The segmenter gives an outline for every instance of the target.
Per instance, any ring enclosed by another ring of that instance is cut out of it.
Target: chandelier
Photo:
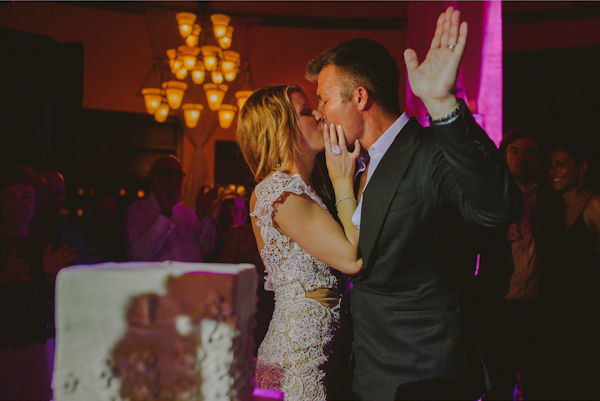
[[[180,34],[186,44],[166,51],[166,59],[158,57],[154,59],[152,68],[145,80],[140,92],[143,96],[148,114],[154,115],[156,121],[165,122],[171,110],[182,109],[185,123],[190,128],[196,127],[204,107],[200,102],[198,92],[204,92],[209,110],[218,112],[219,124],[225,129],[231,127],[236,111],[241,108],[253,91],[254,86],[248,60],[240,60],[240,54],[230,49],[234,28],[229,25],[230,19],[226,14],[211,14],[212,32],[204,30],[196,21],[196,15],[187,11],[176,14]],[[225,96],[229,88],[228,82],[234,81],[238,75],[245,75],[245,86],[234,94],[238,105],[223,104]],[[156,78],[157,87],[145,87],[153,71]],[[189,101],[184,104],[184,94]],[[198,47],[199,42],[204,44]]]

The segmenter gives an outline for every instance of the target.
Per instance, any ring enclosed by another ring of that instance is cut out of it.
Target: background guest
[[[59,214],[64,207],[66,194],[64,177],[57,171],[49,169],[41,169],[39,172],[46,182],[46,191],[45,204],[39,217],[40,229],[48,231],[52,237],[53,242],[74,247],[77,256],[73,263],[75,265],[92,263],[89,251],[88,241],[79,226],[65,216]]]
[[[123,235],[123,221],[124,213],[119,203],[119,199],[118,188],[110,183],[109,180],[99,179],[94,186],[94,190],[88,211],[83,216],[81,222],[81,226],[88,240],[90,248],[90,255],[92,259],[92,263],[98,263],[110,261],[117,262],[122,262],[127,260]]]
[[[217,244],[214,252],[204,259],[209,262],[214,262],[219,261],[225,237],[232,228],[247,225],[249,214],[245,199],[235,192],[225,190],[219,196],[212,207],[213,210],[210,215],[217,232]],[[226,258],[231,260],[231,255]],[[233,251],[230,248],[229,252]]]
[[[504,229],[487,231],[478,239],[486,242],[482,245],[480,266],[476,279],[480,297],[484,302],[478,304],[479,311],[476,323],[484,359],[490,380],[491,390],[486,393],[485,399],[512,400],[518,373],[520,378],[524,399],[544,399],[548,394],[543,358],[548,351],[542,341],[544,312],[540,302],[539,287],[540,276],[554,260],[550,234],[560,232],[561,203],[546,183],[545,176],[547,161],[547,146],[541,134],[532,128],[520,127],[506,133],[499,147],[506,159],[510,172],[523,193],[524,209],[521,219]]]
[[[203,257],[214,251],[217,240],[217,233],[207,213],[208,208],[215,198],[217,193],[216,187],[206,193],[201,189],[196,198],[196,210],[195,214],[189,207],[181,203],[181,190],[185,174],[182,170],[182,165],[176,157],[168,155],[158,158],[153,164],[149,175],[151,187],[150,196],[146,199],[135,202],[128,207],[124,220],[127,256],[129,260],[152,261],[172,260],[186,262],[203,262]]]
[[[50,384],[53,365],[54,343],[54,282],[57,272],[75,259],[74,248],[69,248],[65,245],[58,247],[52,240],[48,232],[36,230],[30,223],[34,215],[35,207],[35,190],[33,185],[37,180],[35,171],[25,166],[11,166],[0,171],[0,399],[25,400],[52,399],[52,394]]]
[[[542,294],[549,304],[551,317],[548,335],[553,339],[552,348],[553,359],[551,369],[555,375],[552,381],[555,399],[600,399],[600,391],[596,383],[600,370],[598,363],[600,359],[600,347],[597,337],[598,318],[600,314],[600,293],[598,289],[600,282],[600,195],[585,188],[584,180],[589,164],[582,151],[575,146],[559,146],[550,151],[550,168],[548,174],[553,190],[562,195],[565,205],[563,225],[564,231],[557,237],[556,246],[561,256],[558,263],[546,276],[542,284]]]

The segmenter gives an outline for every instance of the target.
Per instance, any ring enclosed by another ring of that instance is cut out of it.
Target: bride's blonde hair
[[[236,133],[238,143],[243,156],[251,171],[257,183],[275,170],[289,171],[292,160],[301,152],[301,135],[298,118],[290,98],[291,92],[296,91],[306,95],[304,90],[300,85],[293,84],[289,85],[268,86],[255,91],[248,99],[240,111]]]

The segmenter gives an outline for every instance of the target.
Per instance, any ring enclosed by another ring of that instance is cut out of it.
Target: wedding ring
[[[457,46],[451,44],[447,46],[449,47],[447,48],[453,49]]]
[[[339,145],[335,145],[331,146],[331,151],[334,155],[338,156],[342,154],[342,151]]]

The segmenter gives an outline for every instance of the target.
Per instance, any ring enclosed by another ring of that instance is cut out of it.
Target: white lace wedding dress
[[[325,370],[332,346],[332,340],[338,329],[340,320],[339,305],[334,308],[328,308],[314,300],[305,297],[305,290],[310,291],[320,288],[330,288],[339,292],[340,282],[332,273],[330,267],[311,256],[296,243],[278,230],[273,220],[278,203],[283,203],[290,194],[302,196],[315,202],[326,209],[321,199],[297,174],[292,176],[280,171],[276,171],[257,185],[255,192],[257,200],[251,216],[256,218],[265,245],[261,252],[267,274],[265,288],[275,292],[275,309],[265,338],[259,348],[257,357],[256,376],[259,387],[284,391],[286,401],[297,400],[327,400],[325,384]]]

